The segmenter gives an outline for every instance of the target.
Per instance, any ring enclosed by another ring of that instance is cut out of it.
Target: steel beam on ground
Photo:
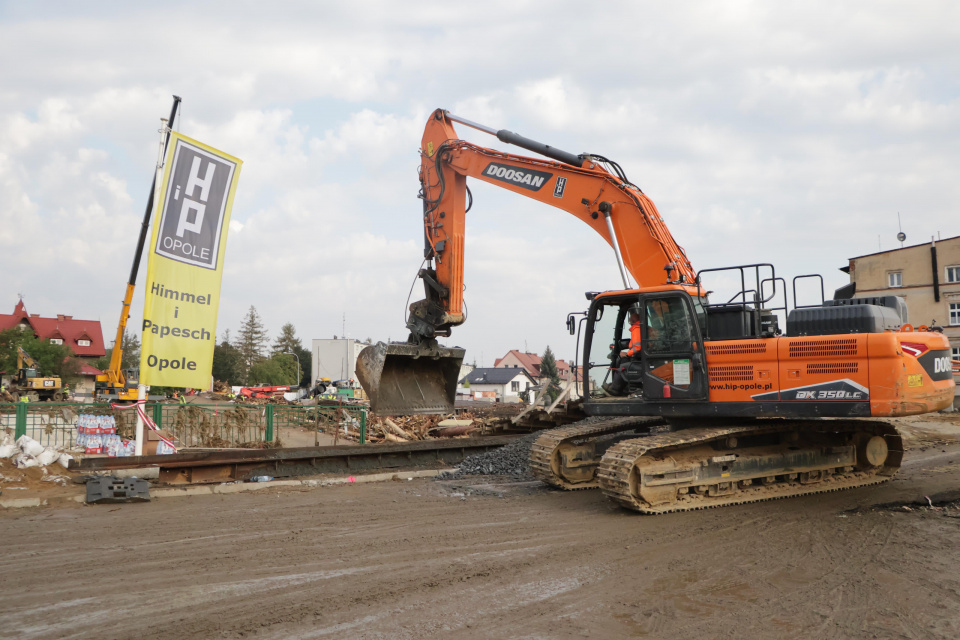
[[[333,473],[349,473],[390,469],[455,465],[468,456],[498,448],[513,441],[517,436],[500,436],[374,445],[355,445],[274,449],[230,449],[189,451],[175,454],[110,458],[85,458],[79,461],[71,461],[71,471],[108,471],[113,469],[159,467],[161,481],[173,484],[222,482],[244,480],[261,475],[284,477]]]

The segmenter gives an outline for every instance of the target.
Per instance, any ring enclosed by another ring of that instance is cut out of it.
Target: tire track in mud
[[[957,469],[930,474],[928,468],[949,466],[943,454],[908,461],[898,482],[864,490],[647,518],[615,507],[597,492],[562,492],[525,489],[469,496],[429,481],[160,501],[110,510],[99,507],[0,513],[7,551],[0,560],[0,573],[8,587],[0,606],[0,629],[22,637],[162,638],[211,636],[416,638],[427,637],[624,637],[735,637],[739,639],[860,637],[947,638],[960,636],[960,585],[953,569],[960,561],[960,521],[853,507],[887,502],[938,486],[960,486],[960,446],[954,450]]]

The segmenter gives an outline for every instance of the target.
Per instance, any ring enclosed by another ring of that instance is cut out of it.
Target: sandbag
[[[44,467],[57,461],[61,453],[52,447],[47,447],[36,457],[39,465]]]
[[[32,467],[39,466],[37,459],[33,456],[21,453],[14,458],[14,462],[17,468],[22,469]]]
[[[39,442],[26,435],[22,435],[16,442],[21,452],[29,456],[34,457],[38,456],[44,451],[44,447]]]

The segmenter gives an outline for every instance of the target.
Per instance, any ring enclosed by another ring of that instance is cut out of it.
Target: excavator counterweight
[[[356,371],[361,385],[371,401],[371,409],[380,416],[419,414],[440,414],[452,412],[461,365],[465,352],[463,348],[449,348],[432,345],[417,345],[406,343],[388,343],[379,342],[363,349],[357,358]]]

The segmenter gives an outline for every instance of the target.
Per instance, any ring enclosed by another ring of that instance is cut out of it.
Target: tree
[[[138,367],[140,359],[140,341],[136,334],[129,331],[125,331],[121,341],[122,354],[121,359],[121,369],[124,370]],[[97,369],[104,370],[108,369],[112,355],[113,348],[106,349],[106,354],[95,361],[94,365]]]
[[[299,362],[300,372],[301,379],[296,383],[300,386],[309,386],[312,367],[312,363],[311,352],[303,346],[301,339],[296,336],[296,330],[293,324],[288,322],[281,327],[281,332],[274,343],[272,349],[273,356],[286,353],[292,353],[296,355],[296,359],[288,356],[289,359]]]
[[[555,357],[549,346],[547,346],[541,359],[540,368],[541,377],[550,385],[546,393],[552,403],[560,393],[560,378]]]
[[[296,330],[293,324],[288,322],[282,326],[279,334],[272,347],[272,354],[289,352],[293,352],[297,349],[303,349],[302,341],[296,335]]]
[[[268,359],[263,359],[252,366],[250,370],[248,384],[265,385],[291,385],[296,383],[297,377],[297,364],[293,357],[282,354],[277,354]]]
[[[251,367],[264,358],[264,354],[268,340],[267,334],[260,317],[254,306],[252,304],[241,325],[235,345],[242,357],[242,378],[246,381]]]
[[[241,385],[243,380],[242,375],[243,369],[242,364],[243,360],[240,351],[236,347],[229,343],[229,334],[227,331],[224,339],[219,345],[215,345],[213,354],[212,373],[214,379],[224,382],[232,386],[237,386]]]

